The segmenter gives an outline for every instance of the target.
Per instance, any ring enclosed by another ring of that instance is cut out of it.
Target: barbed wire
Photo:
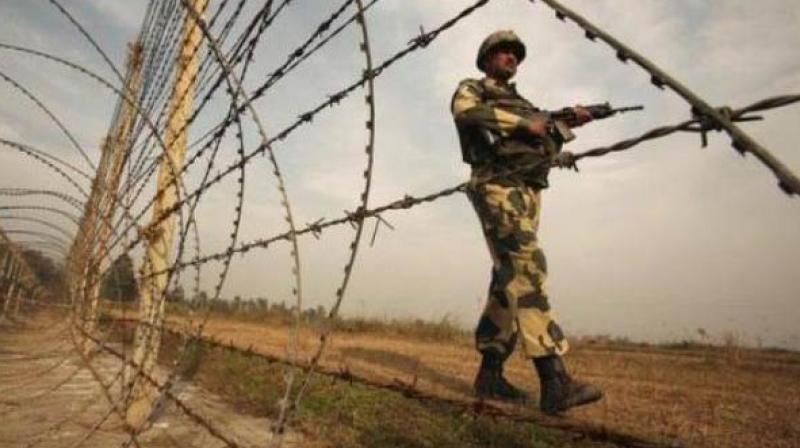
[[[448,26],[452,26],[452,23],[455,23],[452,21],[449,23],[445,25]],[[389,65],[387,64],[383,66],[385,67],[384,68]],[[296,271],[300,271],[298,270],[296,269]],[[482,1],[481,3],[483,3]]]
[[[0,71],[0,77],[29,99],[46,114],[68,139],[73,146],[79,153],[88,166],[95,172],[97,168],[88,156],[85,150],[70,131],[66,127],[60,119],[35,95],[28,89],[13,78]]]
[[[346,211],[342,217],[327,219],[319,219],[295,232],[299,235],[307,235],[320,236],[325,229],[337,226],[355,224],[368,218],[378,218],[387,211],[408,209],[431,202],[464,191],[469,183],[465,182],[430,193],[419,196],[405,195],[381,206],[366,210],[359,208],[354,211]],[[697,126],[701,123],[701,119],[690,119],[677,124],[654,128],[636,137],[611,144],[582,151],[575,154],[576,161],[589,157],[599,157],[615,152],[627,150],[648,141],[664,137],[680,131],[698,131]],[[734,111],[732,117],[738,118],[752,112],[761,111],[786,106],[800,101],[800,95],[784,95],[765,99],[746,107]],[[286,231],[272,236],[241,244],[233,250],[233,254],[245,254],[256,248],[268,248],[274,243],[288,240],[291,232]],[[173,265],[170,269],[185,269],[194,265],[220,260],[229,253],[230,249],[223,252],[209,254],[197,259]],[[504,176],[537,168],[539,165],[525,165],[518,167],[515,171],[503,172],[481,181],[490,182]]]
[[[777,176],[779,188],[788,195],[795,195],[800,196],[800,179],[764,147],[736,126],[725,113],[725,108],[714,108],[700,97],[668,74],[654,63],[591,23],[586,19],[554,0],[540,0],[555,11],[556,17],[563,21],[570,20],[582,29],[586,38],[592,41],[600,40],[615,50],[617,59],[624,63],[632,61],[649,74],[651,82],[655,87],[660,89],[669,88],[691,105],[692,113],[702,119],[706,128],[718,130],[723,130],[729,134],[732,140],[732,146],[740,153],[751,153]],[[527,0],[532,4],[537,0]]]
[[[213,436],[226,444],[227,446],[235,448],[240,446],[236,442],[230,439],[219,429],[213,424],[194,410],[175,395],[160,382],[141,369],[141,366],[135,364],[121,352],[108,345],[102,340],[91,334],[85,332],[81,326],[73,326],[75,330],[81,333],[81,335],[94,343],[103,351],[123,361],[127,365],[137,370],[136,374],[142,377],[161,392],[166,397],[177,406],[177,408],[193,420],[200,426],[208,431]]]
[[[45,220],[39,219],[32,217],[24,216],[4,215],[0,215],[0,222],[5,221],[20,221],[39,224],[49,228],[49,229],[54,230],[63,236],[70,240],[75,237],[75,234],[71,233],[65,229],[61,226],[57,225]]]
[[[89,193],[76,181],[74,177],[67,173],[61,168],[56,163],[71,169],[77,173],[89,179],[89,175],[81,171],[69,164],[46,152],[38,150],[27,145],[9,140],[0,138],[0,144],[17,150],[25,154],[31,158],[43,164],[54,171],[76,189],[85,197],[89,198]]]
[[[59,215],[66,218],[77,226],[79,226],[79,220],[77,216],[69,212],[53,207],[44,206],[26,205],[17,205],[13,206],[0,206],[0,210],[11,211],[17,210],[28,211],[44,211],[50,213]]]
[[[435,37],[444,30],[452,26],[459,20],[472,12],[475,8],[473,7],[466,10],[454,19],[447,22],[438,29],[431,33],[430,34],[430,39],[426,41],[420,40],[415,40],[412,49],[421,48],[421,44],[426,45]],[[383,64],[378,71],[367,71],[364,76],[371,78],[374,72],[378,74],[384,69],[400,58],[411,51],[405,51],[399,53],[393,58]],[[365,79],[363,77],[361,81],[344,93],[345,94],[349,94],[354,88],[363,83]],[[299,267],[293,270],[295,277],[299,277]],[[336,102],[340,101],[342,96],[340,94],[339,99],[331,98]],[[284,200],[283,203],[284,207],[288,206],[288,201]],[[293,253],[297,257],[296,244]],[[477,3],[477,5],[482,5],[486,3],[482,1]],[[295,294],[299,294],[299,288],[294,290]],[[298,302],[297,310],[301,309],[301,304]],[[241,163],[242,167],[248,161],[244,160]],[[277,177],[279,174],[276,168],[274,173]],[[302,119],[307,120],[307,117],[301,117]],[[349,268],[345,271],[349,273],[350,269]],[[270,147],[268,142],[266,147]],[[293,231],[291,235],[295,235]],[[229,248],[229,253],[232,248]],[[230,257],[232,253],[227,256]],[[291,127],[289,133],[292,129]]]
[[[308,389],[312,376],[318,365],[327,346],[330,334],[334,330],[331,325],[321,331],[317,350],[305,369],[305,375],[295,396],[291,397],[292,387],[294,382],[293,369],[286,383],[286,390],[281,403],[281,410],[274,430],[278,436],[275,445],[280,447],[284,439],[285,429]],[[365,150],[367,158],[366,167],[363,172],[364,184],[360,197],[361,202],[360,209],[367,209],[372,182],[375,148],[375,92],[373,79],[371,77],[367,82],[365,97],[365,102],[368,106],[368,117],[364,125],[368,131],[368,138]],[[360,219],[355,225],[355,233],[352,241],[349,246],[350,252],[344,268],[344,275],[335,295],[335,301],[329,313],[328,323],[336,318],[345,295],[356,259],[363,232],[365,221]],[[364,73],[373,73],[372,56],[367,23],[364,15],[366,10],[361,0],[356,0],[357,10],[357,21],[361,29],[361,42],[359,47],[364,56],[365,62]],[[296,345],[300,330],[300,304],[298,303],[293,337],[296,351]],[[336,13],[344,12],[343,8]],[[350,3],[346,2],[344,7]]]
[[[0,188],[0,195],[5,196],[47,196],[56,198],[74,207],[79,211],[82,211],[85,203],[81,200],[70,195],[59,191],[44,189],[16,188],[10,187],[3,188]]]
[[[186,201],[193,199],[220,181],[234,171],[240,168],[240,165],[249,163],[256,156],[265,154],[269,146],[284,140],[292,133],[302,126],[312,122],[315,116],[327,108],[335,106],[370,79],[377,77],[393,64],[415,51],[426,47],[443,32],[451,28],[458,22],[486,4],[490,0],[480,0],[464,10],[429,33],[425,33],[412,40],[408,46],[380,64],[370,73],[365,73],[357,80],[345,88],[333,94],[327,95],[328,99],[312,109],[300,115],[296,121],[282,130],[250,152],[240,161],[227,167],[200,187],[187,194],[182,201],[178,201],[165,215],[164,220],[168,214],[173,213],[185,205]],[[242,108],[251,106],[252,98],[242,104],[236,113],[241,114]],[[127,249],[132,249],[141,242],[141,237],[131,242]],[[184,167],[184,171],[195,161],[190,158]],[[141,214],[134,217],[134,221],[141,219]],[[152,204],[152,200],[145,208]]]
[[[413,384],[413,380],[406,382],[399,378],[395,378],[391,381],[380,381],[356,374],[349,370],[329,368],[319,366],[312,368],[308,361],[299,366],[307,371],[314,370],[316,374],[348,383],[354,383],[376,389],[400,394],[404,397],[421,402],[449,406],[458,415],[484,416],[523,423],[532,423],[542,427],[577,432],[593,440],[611,442],[625,447],[638,448],[653,448],[665,446],[632,435],[616,432],[606,427],[597,427],[590,424],[541,418],[518,410],[495,406],[488,402],[479,400],[447,398],[421,390]],[[249,359],[257,359],[271,364],[290,365],[287,359],[257,350],[252,346],[244,347],[238,345],[232,340],[227,341],[211,335],[204,335],[196,340],[205,346],[228,353],[234,353]],[[170,322],[161,329],[176,338],[184,338],[188,335],[176,329],[178,322]],[[117,324],[147,324],[140,320],[128,318],[123,319],[117,318],[112,320]]]
[[[202,142],[211,136],[213,139],[207,143],[186,162],[183,172],[186,172],[199,158],[203,156],[206,150],[213,145],[218,143],[225,134],[227,128],[233,121],[233,117],[238,116],[242,111],[236,111],[235,113],[229,114],[228,119],[219,125],[213,128],[197,140],[196,143]],[[222,78],[218,78],[214,85],[205,96],[193,114],[187,121],[184,127],[188,128],[195,120],[211,98],[214,92],[218,89],[222,82]],[[348,24],[353,22],[350,20],[320,44],[316,46],[313,51],[305,53],[305,43],[290,53],[288,63],[298,54],[303,54],[306,58],[319,49]],[[339,9],[317,27],[315,32],[306,42],[312,42],[323,34],[339,14]],[[269,80],[274,84],[278,80],[288,74],[290,70],[285,70],[280,74],[274,74]],[[160,159],[156,158],[150,163],[154,168]],[[292,68],[296,67],[304,58],[296,60]],[[234,67],[242,58],[234,58],[233,63]],[[260,89],[262,96],[266,89],[262,86]],[[251,22],[249,29],[254,26],[254,22]],[[142,189],[135,196],[137,199]],[[245,31],[246,34],[251,31]]]
[[[152,130],[157,130],[155,125],[141,109],[135,99],[128,96],[126,92],[116,87],[102,77],[82,66],[57,56],[33,49],[15,45],[0,43],[0,49],[10,50],[43,58],[63,65],[91,78],[112,91],[127,104],[134,109],[143,122]],[[27,146],[0,138],[0,143],[2,143],[29,154],[39,161],[55,170],[88,197],[88,193],[68,176],[42,156],[31,152]],[[166,164],[176,182],[182,183],[179,171],[170,163]],[[162,151],[166,151],[166,146],[160,132],[155,132],[153,135]],[[180,210],[173,210],[169,214],[178,213],[182,222],[183,218]],[[138,221],[143,213],[131,220]],[[185,190],[184,187],[178,190]]]

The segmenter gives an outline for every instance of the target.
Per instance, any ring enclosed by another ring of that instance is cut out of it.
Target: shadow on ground
[[[395,370],[408,375],[408,377],[416,378],[426,380],[458,393],[462,394],[471,395],[472,391],[472,385],[461,379],[446,375],[424,364],[417,358],[386,350],[381,350],[357,347],[349,347],[341,350],[342,355],[346,358],[352,358],[356,359]]]

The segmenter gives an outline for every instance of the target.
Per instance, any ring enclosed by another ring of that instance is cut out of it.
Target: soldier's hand
[[[578,123],[575,123],[575,126],[580,126],[584,124],[593,120],[592,114],[589,110],[584,107],[580,105],[576,105],[576,106],[572,108]]]
[[[571,168],[578,172],[578,168],[576,164],[576,159],[574,154],[568,151],[562,151],[552,156],[552,165],[561,168]]]
[[[546,136],[548,132],[547,129],[547,121],[544,119],[535,118],[530,121],[526,131],[535,136]]]

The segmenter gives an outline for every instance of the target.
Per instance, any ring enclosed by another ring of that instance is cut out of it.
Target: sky
[[[798,275],[800,265],[800,198],[783,195],[771,173],[752,156],[742,157],[731,148],[728,136],[714,133],[705,149],[696,134],[678,134],[620,153],[582,162],[580,173],[555,170],[544,196],[540,240],[548,259],[550,300],[564,328],[572,335],[602,335],[652,341],[697,339],[701,328],[718,342],[733,338],[747,344],[800,348]],[[656,90],[640,68],[620,63],[605,44],[589,42],[574,24],[559,22],[543,3],[520,0],[493,0],[430,44],[396,63],[375,81],[376,124],[375,163],[370,203],[373,207],[410,195],[419,196],[458,184],[468,178],[449,110],[450,98],[460,79],[481,76],[473,64],[481,39],[496,29],[515,29],[529,50],[515,80],[521,93],[545,109],[609,101],[614,105],[644,104],[645,112],[614,117],[576,129],[577,139],[565,148],[577,153],[688,119],[690,107],[673,92]],[[740,107],[770,96],[800,92],[800,9],[793,0],[748,1],[744,0],[570,0],[563,3],[642,54],[713,105]],[[369,245],[374,221],[369,223],[343,306],[344,315],[395,318],[447,319],[472,328],[484,302],[492,264],[472,208],[462,194],[409,210],[384,214],[395,230],[381,227],[373,245]],[[334,218],[358,206],[364,179],[367,109],[361,89],[274,147],[298,225]],[[116,100],[113,93],[90,79],[58,65],[2,49],[0,71],[25,85],[61,119],[96,164]],[[254,104],[269,133],[275,133],[360,76],[364,63],[358,28],[350,28]],[[119,84],[95,50],[48,1],[14,1],[0,3],[0,14],[10,19],[0,32],[0,42],[34,48],[74,61]],[[399,51],[423,29],[432,30],[472,3],[466,0],[381,0],[366,15],[373,59],[379,63]],[[347,225],[299,240],[305,306],[331,305],[340,282],[354,231]],[[0,138],[28,144],[92,172],[65,137],[31,101],[3,81],[0,86]],[[294,0],[266,34],[243,86],[251,91],[338,6],[338,2]],[[290,300],[292,285],[288,244],[235,257],[222,296],[265,297],[272,301]],[[70,2],[65,4],[120,68],[124,65],[126,43],[138,35],[146,2]],[[286,231],[273,176],[265,158],[257,157],[247,168],[240,242],[266,237]],[[197,211],[202,254],[226,249],[232,226],[236,181],[233,175],[203,196]],[[795,173],[800,172],[800,153],[795,146],[800,108],[792,106],[764,113],[765,120],[741,125]],[[0,187],[49,188],[79,196],[78,190],[37,162],[4,145],[0,151]],[[222,96],[199,117],[195,138],[224,113]],[[220,267],[212,263],[202,268],[200,288],[212,292]],[[215,164],[217,170],[235,160],[234,141],[229,138]],[[46,199],[1,197],[2,204],[46,203]],[[247,150],[258,145],[251,121],[245,124]],[[201,171],[193,170],[186,179],[187,185],[196,185]],[[75,231],[65,219],[44,214],[46,218]],[[251,14],[262,2],[247,2],[243,16]],[[186,272],[179,280],[191,289],[192,273]],[[4,229],[20,228],[19,224],[0,220]],[[90,182],[77,178],[87,191]]]

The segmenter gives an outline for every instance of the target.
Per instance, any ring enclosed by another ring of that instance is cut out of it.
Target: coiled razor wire
[[[355,224],[355,234],[350,246],[350,254],[344,268],[344,275],[335,295],[335,301],[329,312],[326,325],[320,335],[318,348],[305,369],[305,376],[301,385],[294,398],[290,397],[292,381],[287,381],[286,393],[283,398],[281,413],[275,428],[279,438],[275,441],[277,446],[281,445],[285,432],[285,428],[291,417],[291,412],[297,409],[303,396],[307,390],[313,374],[316,370],[326,348],[348,285],[355,263],[365,224],[365,219],[360,219]],[[373,78],[367,81],[366,88],[365,101],[368,106],[368,118],[364,125],[369,131],[365,152],[367,156],[366,168],[363,172],[364,184],[360,197],[361,203],[357,210],[368,210],[369,196],[371,190],[375,148],[375,92]],[[360,49],[365,59],[365,73],[373,73],[372,59],[367,22],[364,14],[365,10],[362,0],[356,0],[358,11],[357,21],[360,26],[362,39]],[[299,325],[299,315],[296,323]]]

